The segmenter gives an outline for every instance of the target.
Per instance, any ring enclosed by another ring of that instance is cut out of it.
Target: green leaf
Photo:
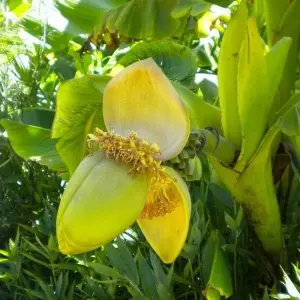
[[[60,155],[67,166],[71,175],[74,172],[80,162],[84,157],[86,153],[86,149],[87,145],[86,140],[88,134],[94,131],[95,126],[105,130],[102,111],[102,103],[103,89],[104,87],[110,79],[110,77],[104,76],[98,76],[88,75],[77,79],[73,79],[62,84],[58,90],[57,95],[57,106],[56,113],[52,129],[52,138],[61,138],[57,144],[57,149]]]
[[[289,6],[286,11],[280,22],[279,29],[275,33],[274,42],[284,37],[288,37],[292,38],[293,42],[289,52],[288,58],[285,66],[279,90],[280,102],[282,105],[287,102],[290,97],[291,92],[294,88],[296,78],[299,47],[300,41],[300,18],[298,17],[300,9],[300,0],[294,0]]]
[[[79,265],[78,265],[74,263],[60,263],[56,264],[52,264],[52,267],[57,269],[58,270],[62,269],[64,270],[68,270],[77,272],[81,269],[82,270],[88,269],[86,267]]]
[[[210,51],[208,43],[206,44],[202,44],[197,46],[194,50],[198,58],[198,63],[199,67],[203,68],[207,68],[211,69],[212,67],[213,62],[212,58],[210,54]]]
[[[43,291],[44,293],[44,299],[47,300],[54,300],[54,292],[51,287],[51,286],[47,284],[43,281],[35,274],[27,270],[24,270],[24,273],[31,277],[35,279]]]
[[[58,57],[52,67],[53,70],[62,80],[63,81],[69,80],[74,78],[76,73],[76,69],[74,66],[75,62],[74,62],[72,57],[63,53],[64,54],[59,54],[57,55]],[[76,53],[76,54],[80,55],[77,53]]]
[[[207,103],[214,104],[215,103],[218,97],[218,86],[212,81],[208,79],[204,78],[199,84],[199,86],[203,95],[203,97],[204,101],[209,102]]]
[[[235,232],[237,229],[237,225],[235,220],[225,211],[225,221],[228,226],[231,230]]]
[[[179,2],[175,8],[173,9],[172,14],[171,14],[173,18],[180,18],[185,16],[190,13],[192,16],[196,16],[207,11],[210,7],[212,5],[203,0],[179,0]]]
[[[193,51],[189,48],[171,41],[156,41],[154,42],[141,42],[132,47],[130,51],[129,51],[120,59],[116,68],[120,65],[125,67],[137,61],[145,59],[151,57],[163,71],[168,78],[173,81],[178,82],[184,85],[190,86],[193,84],[195,75],[198,65],[197,61],[198,61],[197,57]],[[111,71],[114,72],[114,69]]]
[[[1,124],[5,129],[7,131],[10,142],[14,150],[18,155],[27,160],[34,160],[39,162],[40,164],[45,165],[54,170],[58,170],[63,173],[66,173],[66,168],[58,153],[55,147],[58,140],[51,139],[50,134],[50,130],[38,127],[27,125],[13,121],[7,120],[1,120]]]
[[[72,300],[74,299],[73,294],[74,296],[75,282],[76,281],[73,281],[69,288],[68,295],[67,293],[66,299],[68,300]]]
[[[53,48],[51,49],[57,51],[63,49],[68,45],[69,41],[72,37],[75,34],[73,34],[66,32],[60,32],[59,30],[48,24],[44,24],[41,20],[33,16],[28,15],[22,19],[20,23],[26,32],[36,38],[41,37],[46,25],[47,35],[47,44],[48,44]]]
[[[11,115],[14,121],[18,121],[27,125],[30,125],[40,127],[47,129],[51,129],[54,118],[55,112],[54,110],[39,108],[24,108],[13,112]]]
[[[200,224],[200,218],[198,212],[195,208],[196,208],[196,205],[194,205],[195,212],[193,218],[192,225],[190,229],[187,241],[184,247],[183,252],[184,256],[188,258],[191,261],[193,261],[199,252],[200,242],[201,244],[202,239],[205,234],[205,232],[201,232],[200,228],[199,230]],[[206,221],[203,219],[202,217],[202,221]]]
[[[48,268],[51,269],[51,266],[50,266],[46,263],[44,261],[40,260],[29,254],[24,252],[20,252],[23,256],[27,258],[33,262],[35,262]]]
[[[204,247],[203,254],[203,273],[207,282],[207,285],[215,288],[223,296],[228,297],[232,295],[233,291],[232,281],[231,274],[227,260],[220,246],[221,242],[218,230],[213,230],[210,235],[209,238]]]
[[[263,298],[262,300],[270,300],[268,293],[268,289],[266,288],[265,287]]]
[[[206,0],[206,2],[210,2],[209,3],[217,5],[223,7],[227,8],[233,1],[234,0]]]
[[[150,251],[150,259],[155,275],[156,278],[158,282],[165,286],[169,285],[168,284],[167,279],[167,277],[162,267],[158,258],[154,253],[153,251]]]
[[[181,25],[186,23],[186,17],[182,20],[172,18],[171,13],[177,4],[177,0],[132,0],[127,3],[121,9],[112,11],[110,16],[107,18],[110,24],[105,26],[117,30],[122,35],[139,39],[155,38],[160,39],[175,35]]]
[[[120,276],[119,272],[112,268],[101,264],[99,263],[87,263],[87,267],[88,266],[94,269],[95,272],[103,275],[110,276],[114,278],[116,278],[120,277]]]
[[[97,298],[98,299],[108,300],[111,299],[106,293],[99,285],[96,281],[91,278],[87,278],[86,280],[89,287],[93,292]]]
[[[21,0],[9,0],[5,3],[7,4],[9,9],[15,16],[20,17],[29,9],[31,5],[31,1]]]
[[[240,119],[238,109],[238,72],[239,54],[247,25],[247,18],[248,14],[246,2],[243,1],[236,12],[231,19],[224,34],[221,45],[218,66],[219,101],[222,112],[222,129],[224,137],[236,145],[236,147],[240,149],[242,140]]]
[[[299,112],[300,107],[298,106],[291,110],[283,120],[281,126],[281,131],[288,136],[294,136],[292,137],[299,136],[300,134],[300,110]]]
[[[207,300],[221,300],[221,296],[218,290],[215,289],[211,287],[209,287],[209,288],[205,290],[205,293]]]
[[[267,70],[268,86],[268,96],[273,101],[273,105],[272,109],[270,113],[270,118],[272,119],[274,115],[280,107],[280,99],[278,96],[278,92],[279,86],[287,60],[289,51],[292,44],[292,39],[288,37],[284,37],[274,45],[265,57]]]
[[[296,298],[296,299],[300,299],[300,294],[298,290],[294,284],[285,272],[282,270],[284,277],[284,283],[286,287],[287,291],[289,295]]]
[[[20,231],[18,227],[16,235],[14,242],[12,239],[10,239],[9,244],[9,248],[11,253],[10,254],[10,258],[16,259],[14,258],[16,258],[19,251],[20,241]]]
[[[289,0],[282,0],[277,3],[275,6],[273,0],[263,0],[266,23],[267,31],[268,43],[271,47],[274,43],[274,37],[278,31],[283,16],[287,9],[289,5]]]
[[[149,266],[146,260],[143,256],[139,249],[137,256],[137,257],[139,272],[141,280],[141,285],[143,289],[145,296],[149,297],[151,299],[157,299],[158,297],[157,291],[156,288],[156,280],[153,272]]]
[[[58,298],[62,296],[63,294],[61,292],[62,285],[63,279],[62,273],[61,272],[56,282],[55,291],[55,296],[56,294]]]
[[[300,93],[295,93],[281,110],[283,112],[285,108],[286,109],[286,113],[280,118],[278,118],[277,125],[283,133],[289,136],[299,136],[300,134],[300,122],[299,111],[300,97]],[[278,112],[277,117],[279,114]]]
[[[203,99],[192,92],[187,88],[177,83],[173,82],[173,85],[181,97],[186,108],[189,114],[191,127],[191,130],[195,130],[200,129],[207,127],[214,127],[219,130],[221,130],[221,113],[220,109],[204,101]]]
[[[235,169],[239,171],[242,171],[252,158],[263,137],[268,125],[268,118],[270,114],[273,102],[273,99],[269,98],[268,91],[269,83],[267,77],[267,68],[264,55],[264,48],[254,17],[249,17],[248,24],[241,47],[239,54],[237,84],[237,95],[238,113],[241,125],[242,139],[242,148]]]
[[[139,275],[138,273],[136,264],[132,256],[132,255],[127,247],[125,242],[119,239],[118,239],[116,243],[117,248],[112,244],[105,246],[104,250],[112,265],[123,275],[128,278],[128,280],[137,285],[139,284]]]
[[[36,291],[31,289],[26,289],[24,290],[28,292],[28,295],[29,293],[32,297],[33,295],[36,299],[40,299],[44,300],[45,298],[44,294],[41,292]]]
[[[90,33],[95,26],[101,22],[101,20],[106,12],[123,4],[127,1],[123,0],[106,0],[102,1],[84,0],[59,0],[55,2],[57,8],[64,17],[68,20],[68,24],[65,30],[79,34],[82,33]]]
[[[23,1],[24,0],[8,0],[7,2],[6,0],[6,5],[7,5],[10,11],[11,11],[18,7]]]
[[[30,248],[39,253],[47,259],[49,259],[49,254],[48,256],[47,250],[46,252],[43,248],[39,247],[33,243],[32,243],[25,238],[23,238],[23,240]]]
[[[172,296],[168,289],[163,284],[159,283],[157,288],[158,292],[158,293],[160,300],[172,300]]]

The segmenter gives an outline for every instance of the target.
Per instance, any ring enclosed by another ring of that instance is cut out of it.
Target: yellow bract
[[[132,225],[140,214],[145,204],[149,181],[146,173],[139,176],[135,176],[128,174],[130,166],[125,164],[120,164],[115,161],[110,159],[106,159],[103,153],[99,151],[86,157],[81,163],[70,180],[61,201],[58,213],[57,222],[57,234],[60,251],[69,254],[75,254],[85,252],[96,248],[109,242]],[[85,172],[84,176],[80,175]]]
[[[110,81],[104,92],[103,109],[105,123],[109,133],[96,129],[94,134],[90,134],[88,142],[90,147],[94,152],[83,160],[74,173],[62,198],[57,217],[57,234],[60,251],[67,254],[75,254],[92,250],[109,242],[128,228],[138,219],[139,225],[152,247],[166,264],[173,262],[179,254],[184,244],[188,231],[191,207],[190,198],[187,187],[179,175],[171,168],[164,168],[161,164],[162,160],[168,159],[178,154],[184,147],[189,135],[189,119],[180,98],[173,87],[160,69],[150,58],[136,63],[126,68]]]
[[[159,145],[161,153],[157,158],[160,160],[167,160],[177,155],[186,144],[189,134],[189,119],[181,99],[172,85],[161,70],[152,59],[147,59],[132,64],[124,69],[109,82],[104,92],[103,105],[104,121],[108,131],[114,130],[116,134],[126,137],[133,131],[137,133],[140,139],[144,139],[150,143],[155,143]]]
[[[169,193],[174,197],[170,201],[176,206],[171,206],[171,212],[159,215],[153,218],[141,217],[138,219],[138,223],[145,236],[152,247],[162,260],[165,263],[172,263],[180,253],[181,250],[184,245],[188,231],[191,211],[191,202],[189,192],[182,178],[171,168],[166,168],[166,173],[170,181],[161,189],[167,189]],[[155,190],[150,189],[147,198],[147,202],[151,201]]]

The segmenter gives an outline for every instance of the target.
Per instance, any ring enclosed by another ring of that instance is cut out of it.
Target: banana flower
[[[126,230],[136,221],[153,249],[165,263],[172,263],[179,254],[185,242],[187,236],[191,211],[191,201],[187,187],[183,180],[172,168],[164,167],[161,163],[179,154],[186,144],[189,134],[189,118],[180,97],[164,74],[152,59],[147,59],[132,64],[121,71],[106,86],[103,97],[103,114],[107,133],[97,128],[93,134],[89,134],[88,145],[94,151],[84,158],[72,176],[62,197],[57,216],[57,235],[60,252],[67,254],[77,254],[89,251],[104,245]]]

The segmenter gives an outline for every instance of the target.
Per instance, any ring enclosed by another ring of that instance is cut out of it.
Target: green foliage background
[[[274,175],[282,219],[285,245],[280,263],[283,269],[276,268],[264,252],[242,207],[236,203],[214,172],[203,153],[199,153],[201,180],[198,175],[188,182],[193,204],[189,235],[180,257],[171,265],[164,265],[152,251],[138,228],[134,226],[109,245],[83,255],[65,256],[58,251],[55,233],[55,222],[58,205],[67,180],[85,154],[86,121],[91,119],[89,133],[95,126],[104,127],[101,113],[92,115],[101,102],[104,87],[119,65],[127,66],[140,59],[152,57],[162,69],[184,99],[189,99],[190,110],[212,104],[209,119],[193,120],[195,128],[211,126],[220,129],[217,80],[220,45],[231,11],[236,11],[237,3],[226,0],[219,1],[183,0],[118,0],[110,1],[66,0],[29,2],[20,0],[6,0],[1,3],[0,27],[0,125],[0,273],[0,299],[162,299],[220,299],[225,296],[234,299],[299,299],[299,238],[300,162],[296,147],[292,147],[289,138],[278,153],[282,168]],[[271,18],[266,12],[268,1],[254,1],[253,9],[263,38],[267,36],[265,22]],[[60,92],[64,100],[59,110],[56,101],[57,87],[72,78]],[[289,123],[287,135],[299,136],[299,126]],[[219,14],[213,21],[205,14],[216,9],[212,4],[218,5]],[[178,158],[182,163],[181,171],[185,172],[190,158],[183,155]],[[55,109],[64,123],[52,128]],[[299,61],[293,80],[299,88]],[[199,26],[199,20],[207,20],[209,26]],[[62,28],[57,20],[65,20],[66,27]],[[295,52],[299,58],[298,47]]]

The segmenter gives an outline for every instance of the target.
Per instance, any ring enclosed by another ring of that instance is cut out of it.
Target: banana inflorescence
[[[189,140],[184,148],[180,154],[165,163],[167,165],[175,169],[187,182],[198,181],[201,179],[202,173],[202,165],[200,159],[197,155],[198,150],[201,146],[199,139],[197,134],[191,134]]]

